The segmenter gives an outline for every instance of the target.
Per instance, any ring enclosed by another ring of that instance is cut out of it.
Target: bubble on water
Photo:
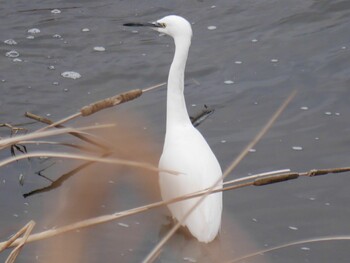
[[[55,82],[51,83],[54,85],[59,85],[59,82]]]
[[[329,116],[333,114],[332,113],[328,111],[324,113],[324,114]]]
[[[91,30],[88,28],[84,28],[80,31],[85,32],[89,32]]]
[[[37,34],[41,32],[40,29],[36,28],[32,28],[27,31],[27,32],[31,34]]]
[[[64,92],[68,92],[70,90],[68,88],[64,88],[63,90]]]
[[[258,42],[258,40],[254,38],[255,39],[253,39],[250,41],[254,43]]]
[[[18,218],[20,216],[17,214],[13,214],[14,217]]]
[[[235,61],[235,64],[242,64],[244,62],[240,61]]]
[[[309,251],[311,249],[308,247],[301,247],[300,249],[305,251]]]
[[[51,13],[54,14],[60,14],[61,12],[62,11],[58,9],[55,9],[51,10]]]
[[[184,257],[183,260],[189,262],[194,263],[198,261],[194,258],[190,257]]]
[[[96,46],[92,49],[95,51],[102,52],[106,50],[105,47],[101,46]]]
[[[303,106],[299,108],[302,110],[306,110],[310,109],[306,106]]]
[[[221,143],[226,143],[226,140],[221,140]]]
[[[255,218],[252,218],[253,223],[254,222],[258,222],[259,221]]]
[[[210,30],[214,30],[218,28],[215,26],[208,26],[207,29]]]
[[[272,63],[277,63],[278,61],[278,59],[274,58],[270,60]]]
[[[13,61],[14,62],[22,62],[22,59],[18,58],[14,58]]]
[[[340,116],[340,113],[338,112],[335,113],[336,116]]]
[[[81,76],[78,72],[70,71],[66,71],[62,73],[61,72],[61,76],[65,78],[76,79],[82,78],[81,77]]]
[[[132,30],[131,32],[135,34],[136,34],[140,31],[136,30]]]
[[[48,69],[53,70],[55,69],[55,66],[54,65],[50,65],[49,64]]]
[[[346,46],[342,46],[341,49],[345,50],[347,47]]]
[[[216,6],[214,5],[212,5],[211,8],[216,8]]]
[[[251,152],[256,152],[256,149],[252,148],[247,151]]]
[[[298,230],[298,227],[293,226],[289,226],[288,228],[295,231]]]
[[[17,45],[17,42],[15,40],[11,39],[8,39],[4,41],[5,44],[10,45]]]
[[[293,146],[292,149],[296,151],[301,151],[304,149],[300,146]]]
[[[54,38],[61,39],[62,37],[62,36],[58,34],[54,34],[53,37]]]
[[[234,81],[230,80],[227,80],[223,82],[228,85],[233,84],[234,84]]]
[[[314,197],[310,197],[309,200],[314,201],[317,199]]]
[[[330,206],[330,203],[328,202],[325,203],[326,206]]]
[[[24,175],[21,173],[20,172],[19,179],[18,178],[20,185],[22,185],[23,187],[24,181]]]
[[[32,35],[30,35],[25,38],[29,39],[33,39],[36,38]]]
[[[198,106],[195,104],[190,105],[193,107],[194,107]]]
[[[127,224],[119,222],[118,225],[123,227],[127,228],[130,226]]]
[[[6,57],[15,58],[19,56],[20,55],[16,50],[12,50],[5,53]]]

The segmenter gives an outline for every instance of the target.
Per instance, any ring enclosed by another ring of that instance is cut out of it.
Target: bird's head
[[[161,33],[167,34],[168,35],[174,38],[183,37],[190,39],[191,39],[192,35],[192,31],[190,23],[185,19],[182,17],[174,15],[170,15],[165,17],[154,22],[148,23],[127,23],[123,25],[126,26],[146,26],[151,28]]]
[[[166,34],[175,38],[179,36],[186,36],[190,38],[192,37],[192,31],[190,23],[185,19],[182,17],[174,15],[170,15],[156,21],[154,24],[158,26],[154,27],[158,32]]]

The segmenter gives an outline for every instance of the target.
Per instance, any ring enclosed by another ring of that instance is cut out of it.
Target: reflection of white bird
[[[182,174],[176,175],[160,172],[159,179],[162,198],[166,200],[211,187],[223,175],[219,164],[215,156],[204,138],[200,133],[191,123],[187,112],[184,95],[184,72],[189,48],[191,43],[192,31],[191,26],[188,21],[181,17],[172,15],[173,16],[167,16],[153,23],[137,24],[124,24],[130,26],[148,26],[153,28],[159,32],[167,34],[174,38],[175,44],[175,53],[168,77],[166,134],[163,152],[159,164],[159,168],[177,171]],[[222,192],[214,194],[208,195],[203,201],[189,216],[182,225],[187,226],[189,230],[199,241],[207,243],[213,240],[217,235],[221,224],[222,204]],[[173,217],[180,220],[193,205],[197,202],[198,198],[195,198],[168,205]],[[221,187],[222,183],[217,187]]]

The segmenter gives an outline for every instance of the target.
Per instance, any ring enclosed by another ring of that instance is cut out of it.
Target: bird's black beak
[[[144,27],[159,28],[163,28],[166,26],[162,23],[154,22],[149,23],[151,22],[145,23],[136,23],[133,22],[129,23],[124,23],[123,26],[134,27]]]

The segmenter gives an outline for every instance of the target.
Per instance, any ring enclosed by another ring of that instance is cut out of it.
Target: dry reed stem
[[[161,201],[149,204],[131,209],[107,215],[105,215],[88,219],[53,229],[30,235],[26,242],[32,242],[48,238],[68,232],[83,228],[88,227],[107,222],[129,216],[143,212],[165,205],[201,196],[208,193],[210,194],[222,191],[226,191],[254,185],[259,186],[266,185],[257,183],[259,180],[267,177],[285,175],[285,170],[281,170],[283,174],[277,174],[279,171],[268,172],[236,179],[224,183],[224,185],[231,184],[233,185],[227,187],[213,190],[209,189],[185,195],[180,197],[165,201]],[[8,241],[0,242],[0,252],[6,248],[18,245],[21,239],[16,239],[20,234],[13,237]],[[346,169],[350,169],[349,167],[345,168],[326,169],[333,173],[338,173],[341,170],[346,173]],[[307,176],[311,172],[319,170],[312,170],[308,172],[296,173],[289,173],[292,174],[297,174],[300,176]]]
[[[0,123],[0,127],[5,127],[10,129],[12,133],[17,133],[19,131],[26,131],[26,128],[16,127],[8,123]]]
[[[11,157],[1,161],[0,163],[0,167],[19,160],[35,157],[46,157],[65,158],[79,160],[98,162],[110,164],[115,164],[127,166],[132,167],[141,168],[152,171],[169,173],[174,175],[174,176],[178,175],[178,172],[169,170],[158,169],[158,168],[148,163],[144,163],[140,162],[121,159],[113,158],[101,158],[92,156],[77,154],[64,153],[54,152],[31,152],[33,153],[28,153],[17,156]]]
[[[76,132],[70,132],[67,134],[69,134],[78,138],[84,141],[99,147],[100,148],[104,150],[108,150],[109,147],[101,142],[96,141],[91,138],[90,139],[91,135],[88,137]],[[26,112],[25,115],[26,117],[37,121],[46,124],[50,125],[54,123],[53,121],[45,117],[40,116],[29,112]],[[53,126],[56,128],[66,128],[66,127],[60,124],[58,124]],[[47,129],[45,126],[45,130]],[[35,131],[38,132],[39,130]]]
[[[6,263],[13,263],[18,255],[22,247],[23,247],[27,240],[29,236],[35,225],[35,222],[31,220],[30,222],[29,222],[13,236],[2,246],[0,246],[0,252],[7,248],[11,246],[13,242],[18,240],[18,237],[24,233],[24,234],[23,238],[19,239],[19,241],[15,248],[14,249],[10,254],[5,262]]]
[[[101,129],[113,127],[116,126],[113,124],[106,124],[102,125],[97,125],[78,128],[75,129],[71,128],[66,128],[57,130],[38,132],[33,132],[28,134],[16,136],[0,140],[0,150],[5,148],[11,145],[19,143],[26,140],[31,140],[39,138],[52,136],[59,135],[71,132],[82,133],[87,130]]]
[[[139,97],[144,93],[165,85],[165,82],[143,89],[144,90],[139,89],[131,90],[99,101],[92,103],[89,105],[82,107],[80,111],[67,117],[56,122],[51,123],[51,124],[36,131],[35,132],[43,131],[53,127],[57,126],[74,119],[81,116],[85,117],[102,110],[111,107],[124,103]]]
[[[260,131],[255,137],[245,148],[236,159],[234,159],[230,165],[223,174],[221,178],[220,178],[210,187],[209,191],[200,198],[185,214],[173,227],[167,234],[153,249],[142,262],[153,262],[159,254],[160,250],[163,246],[181,226],[183,223],[196,207],[198,207],[208,194],[213,191],[228,174],[232,172],[232,171],[241,161],[249,152],[250,149],[254,147],[265,134],[272,126],[276,120],[281,114],[296,95],[296,90],[294,90],[282,104],[274,114]]]
[[[60,142],[52,141],[21,141],[21,144],[31,144],[40,145],[44,144],[49,145],[59,145],[73,148],[78,149],[82,151],[93,152],[96,150],[89,147],[81,145],[76,145],[76,144]]]
[[[191,194],[166,201],[161,201],[139,207],[119,212],[113,214],[96,217],[84,220],[57,228],[30,235],[27,242],[31,242],[41,240],[68,232],[83,228],[88,227],[107,222],[140,213],[155,208],[165,205],[173,203],[200,196],[208,192],[208,190],[201,191]],[[253,182],[249,182],[243,184],[232,186],[226,188],[220,189],[216,189],[210,193],[217,193],[215,192],[230,190],[239,188],[253,184]],[[20,238],[10,243],[9,248],[16,245],[20,242]],[[7,241],[0,243],[0,247],[9,242]]]
[[[285,248],[292,246],[318,242],[333,241],[339,241],[350,240],[350,236],[348,235],[345,235],[341,236],[335,236],[321,237],[309,239],[298,241],[292,242],[285,244],[277,246],[271,248],[258,251],[239,258],[226,262],[233,263],[239,262],[245,259],[251,258],[259,255],[263,255],[265,253]]]

